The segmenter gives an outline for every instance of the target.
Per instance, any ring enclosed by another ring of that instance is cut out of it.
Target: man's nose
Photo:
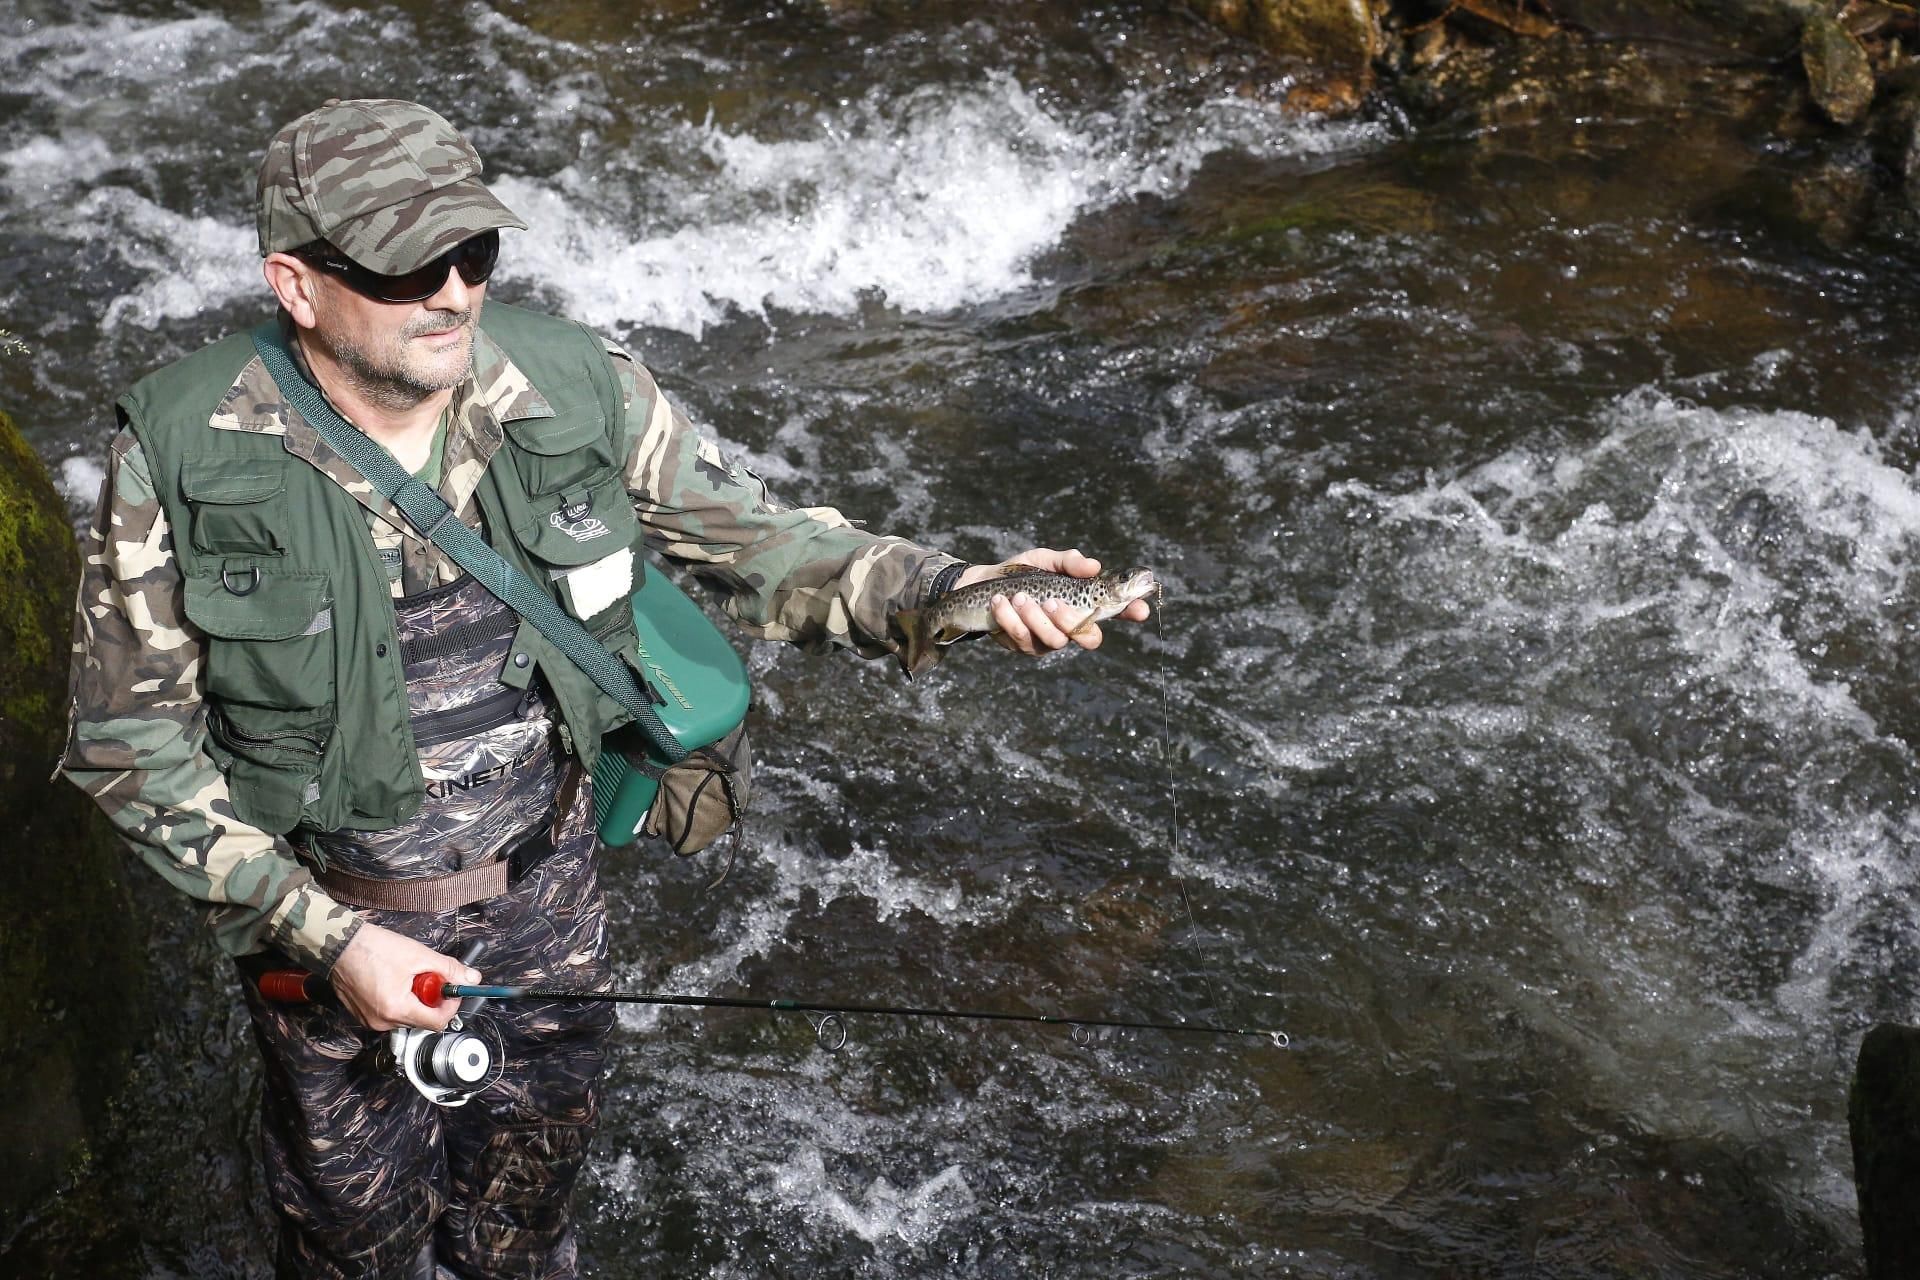
[[[457,269],[450,265],[445,278],[440,287],[433,295],[423,301],[422,306],[429,310],[462,312],[471,309],[473,291],[480,286],[468,286]]]

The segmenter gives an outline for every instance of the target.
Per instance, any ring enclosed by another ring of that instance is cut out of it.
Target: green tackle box
[[[743,721],[751,694],[745,666],[729,641],[664,573],[649,565],[640,588],[631,597],[645,678],[662,700],[654,706],[660,718],[682,745],[691,750],[718,741]],[[609,846],[622,847],[634,841],[656,796],[658,781],[630,765],[618,751],[603,751],[594,772],[595,818],[599,839]]]

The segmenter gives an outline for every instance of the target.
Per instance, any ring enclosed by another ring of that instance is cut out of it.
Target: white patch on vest
[[[631,549],[623,548],[613,554],[583,566],[555,574],[566,580],[577,616],[584,619],[597,614],[616,601],[631,596],[633,589],[633,554]]]
[[[607,524],[598,518],[590,515],[578,520],[568,521],[562,511],[556,511],[549,516],[549,523],[577,542],[586,542],[606,535],[609,531]]]

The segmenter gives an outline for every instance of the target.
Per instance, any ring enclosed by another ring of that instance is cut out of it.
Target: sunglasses
[[[449,270],[457,270],[465,285],[477,286],[488,280],[497,262],[499,251],[499,231],[489,230],[468,239],[420,267],[406,273],[391,275],[375,272],[346,257],[325,242],[296,249],[291,252],[326,273],[338,276],[348,287],[369,298],[386,303],[413,303],[432,297],[444,286]]]

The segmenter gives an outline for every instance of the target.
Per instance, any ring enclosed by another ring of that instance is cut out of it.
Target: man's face
[[[457,270],[449,269],[446,280],[434,295],[418,302],[388,303],[366,297],[335,276],[315,271],[315,326],[307,338],[320,344],[353,379],[356,389],[382,407],[408,408],[434,393],[459,385],[471,372],[475,327],[484,302],[486,284],[466,285]]]

